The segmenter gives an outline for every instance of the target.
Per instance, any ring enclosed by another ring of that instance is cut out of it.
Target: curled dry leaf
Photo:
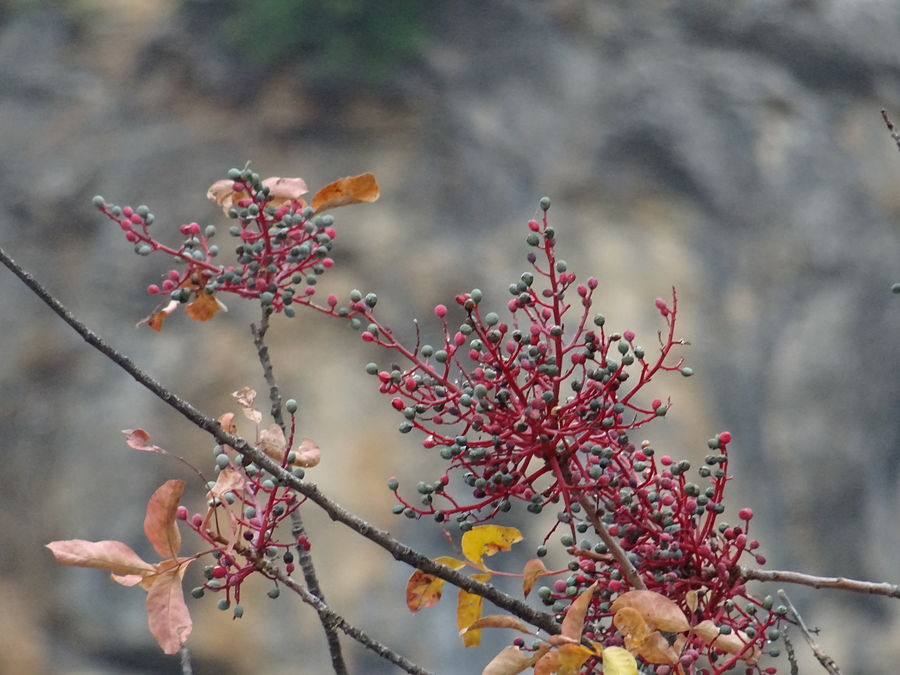
[[[304,438],[295,450],[292,465],[306,468],[310,468],[319,464],[321,457],[321,451],[319,447],[315,442],[308,438]]]
[[[561,634],[576,641],[580,641],[583,629],[585,617],[588,608],[592,599],[597,583],[595,582],[580,594],[567,610],[562,625]]]
[[[192,621],[183,597],[182,580],[188,563],[186,562],[158,576],[148,590],[147,601],[148,624],[151,633],[166,654],[175,654],[187,640],[192,630]]]
[[[613,612],[617,612],[623,608],[629,607],[635,609],[651,627],[668,632],[683,632],[690,629],[690,624],[682,611],[674,601],[656,592],[647,590],[631,590],[617,597],[610,607]]]
[[[412,574],[408,580],[406,588],[406,603],[411,612],[415,612],[434,605],[441,599],[444,580],[417,569]],[[457,570],[465,566],[465,562],[446,556],[442,556],[434,559],[438,563],[445,565]]]
[[[545,574],[548,570],[540,559],[532,559],[527,562],[523,569],[523,592],[525,597],[528,596],[535,582],[541,575]]]
[[[305,182],[302,178],[269,177],[261,181],[262,185],[269,188],[270,199],[266,206],[280,206],[288,202],[299,202],[298,206],[305,206],[305,202],[300,198],[309,191]],[[242,190],[234,190],[234,181],[223,179],[212,184],[207,192],[207,198],[222,208],[223,213],[227,216],[229,209],[237,204],[241,199],[249,198],[249,194]]]
[[[376,201],[380,195],[380,189],[374,175],[370,173],[365,173],[360,175],[342,178],[327,185],[317,192],[312,200],[312,206],[317,214],[331,208],[358,203],[368,203]]]
[[[153,313],[136,324],[137,327],[146,324],[155,331],[160,332],[168,315],[175,311],[179,307],[181,303],[175,300],[171,300],[168,304],[158,311]]]
[[[136,583],[145,576],[155,573],[155,566],[146,562],[128,546],[120,541],[108,540],[94,542],[76,539],[76,540],[53,541],[45,546],[50,549],[58,563],[65,565],[103,569],[124,577],[138,577]],[[126,583],[122,585],[135,585],[132,583]]]
[[[673,664],[678,661],[679,655],[659,631],[649,625],[638,611],[630,607],[622,607],[614,616],[614,625],[625,638],[625,645],[628,650],[636,654],[649,663],[660,664]]]
[[[236,425],[234,423],[234,413],[225,413],[219,417],[217,421],[225,432],[234,435],[237,431]]]
[[[750,638],[742,631],[733,631],[727,634],[720,633],[719,629],[712,620],[707,619],[693,627],[693,632],[700,637],[713,649],[734,655],[741,654],[744,661],[750,665],[756,664],[761,654],[759,646],[755,644],[749,648]]]
[[[280,463],[284,457],[286,445],[286,440],[283,431],[277,424],[273,424],[259,432],[257,439],[257,446],[270,457]]]
[[[157,453],[168,454],[165,450],[151,443],[151,438],[149,433],[142,429],[127,429],[121,431],[126,437],[126,445],[137,450]]]
[[[193,320],[203,322],[207,321],[220,311],[227,311],[227,307],[212,293],[203,291],[199,291],[196,295],[194,300],[186,305],[185,310],[189,317]]]
[[[155,491],[148,502],[144,524],[144,532],[146,537],[160,556],[166,559],[175,559],[181,544],[181,536],[176,523],[176,511],[185,486],[184,480],[169,480]]]
[[[466,631],[492,627],[493,628],[507,628],[516,630],[529,635],[533,635],[524,622],[514,617],[506,615],[490,615],[479,619],[474,622],[467,628],[459,632],[462,633]]]

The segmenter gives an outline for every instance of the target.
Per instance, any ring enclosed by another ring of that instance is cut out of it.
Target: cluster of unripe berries
[[[225,593],[217,603],[220,610],[231,609],[236,619],[244,615],[240,597],[242,582],[253,573],[261,571],[259,560],[274,562],[280,559],[284,572],[289,575],[295,571],[295,556],[292,550],[308,551],[312,547],[306,535],[292,536],[289,542],[282,541],[279,527],[306,499],[260,468],[246,457],[232,456],[222,444],[213,447],[214,471],[218,476],[227,471],[231,476],[240,475],[239,479],[229,479],[234,488],[223,492],[216,480],[208,483],[207,516],[197,513],[190,515],[185,507],[178,507],[177,516],[213,548],[212,555],[216,562],[204,567],[205,583],[191,590],[192,597],[200,599],[209,591]],[[299,478],[304,478],[304,469],[299,467],[290,468],[291,454],[289,450],[281,464]],[[298,407],[295,400],[289,399],[284,406],[292,418]],[[274,600],[281,594],[276,584],[266,594]],[[238,539],[231,540],[235,532]]]
[[[188,303],[200,293],[232,293],[245,298],[257,298],[267,310],[294,316],[294,302],[304,303],[314,293],[319,277],[334,264],[330,254],[336,234],[331,214],[317,215],[302,199],[274,198],[271,186],[252,170],[232,168],[229,172],[226,198],[218,197],[216,201],[225,204],[224,212],[235,222],[228,229],[229,235],[237,240],[234,250],[235,264],[222,265],[216,261],[220,247],[212,241],[218,232],[215,225],[201,226],[195,222],[182,225],[179,230],[185,238],[177,248],[170,247],[157,240],[149,230],[155,218],[146,206],[120,206],[108,203],[100,196],[94,197],[94,206],[118,223],[139,256],[161,251],[174,258],[178,266],[169,271],[161,283],[150,284],[149,294],[168,296],[173,301]]]

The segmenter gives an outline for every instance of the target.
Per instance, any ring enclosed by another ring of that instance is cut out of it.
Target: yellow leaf
[[[415,570],[408,580],[406,588],[406,604],[413,613],[425,608],[430,607],[437,603],[441,598],[444,580],[419,570]],[[458,570],[467,564],[451,557],[442,556],[435,559],[435,561]]]
[[[683,632],[690,629],[690,625],[683,612],[674,601],[656,592],[647,590],[632,590],[621,595],[612,603],[611,608],[613,612],[618,612],[621,608],[630,607],[639,612],[644,619],[651,627],[668,632]]]
[[[575,675],[588,658],[596,655],[591,649],[579,644],[568,644],[560,647],[557,651],[559,655],[557,663],[558,671],[558,675]]]
[[[580,641],[583,629],[585,616],[597,585],[595,582],[578,596],[568,609],[562,623],[561,634],[576,641]]]
[[[380,195],[380,189],[374,175],[370,173],[365,173],[360,175],[342,178],[335,181],[324,187],[316,193],[312,200],[312,206],[316,213],[320,213],[325,210],[345,205],[376,201]]]
[[[548,571],[540,559],[532,559],[527,562],[523,569],[523,592],[525,597],[528,596],[537,578]]]
[[[613,646],[603,649],[602,653],[603,665],[603,675],[638,675],[636,660],[632,654],[625,649]]]
[[[462,551],[466,558],[479,566],[483,567],[482,556],[491,556],[502,550],[510,550],[511,545],[524,539],[517,528],[492,525],[483,525],[474,527],[463,534],[461,541]]]
[[[480,630],[476,629],[468,630],[473,623],[481,617],[483,598],[480,596],[461,589],[458,596],[457,619],[457,624],[464,647],[480,645]],[[485,582],[490,579],[491,574],[473,574],[472,578],[478,581]]]

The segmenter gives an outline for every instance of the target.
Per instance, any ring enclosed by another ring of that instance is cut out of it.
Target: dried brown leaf
[[[176,523],[176,511],[185,486],[184,480],[169,480],[155,491],[148,502],[144,524],[144,533],[150,543],[161,557],[171,559],[176,557],[181,544],[181,536]]]
[[[187,564],[183,564],[158,576],[148,590],[147,603],[148,623],[151,633],[166,654],[176,654],[192,632],[192,623],[190,615],[184,600],[182,580]]]
[[[537,579],[542,575],[548,572],[548,570],[540,559],[532,559],[527,562],[523,569],[523,592],[525,597],[527,597]]]
[[[327,185],[317,192],[312,200],[312,206],[317,214],[328,209],[346,205],[376,201],[380,195],[380,189],[374,175],[370,173],[365,173],[360,175],[342,178]]]
[[[690,625],[682,610],[674,601],[656,592],[647,590],[631,590],[617,597],[610,607],[613,612],[618,612],[621,608],[629,607],[638,611],[649,625],[660,630],[670,632],[681,632],[689,630]]]
[[[595,582],[578,596],[569,607],[564,617],[561,630],[561,634],[580,642],[584,624],[585,616],[597,585]]]

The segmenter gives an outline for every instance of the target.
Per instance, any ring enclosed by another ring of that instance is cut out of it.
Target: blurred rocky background
[[[322,281],[323,292],[376,291],[383,318],[410,337],[415,315],[429,335],[431,307],[475,286],[486,290],[486,302],[505,303],[506,287],[525,267],[524,225],[546,193],[569,269],[601,278],[600,307],[614,327],[634,329],[651,345],[658,327],[653,299],[677,285],[693,378],[665,377],[656,387],[676,403],[669,417],[645,430],[656,447],[676,456],[703,457],[706,439],[725,428],[735,434],[731,507],[752,506],[770,568],[898,582],[900,482],[900,301],[889,289],[900,277],[900,156],[878,116],[883,106],[900,118],[900,5],[893,0],[783,0],[666,2],[647,0],[395,0],[391,3],[315,0],[75,0],[52,2],[0,0],[0,242],[84,320],[153,375],[212,415],[236,409],[228,394],[244,385],[264,389],[247,330],[256,308],[231,302],[230,312],[202,325],[175,314],[161,335],[133,325],[156,305],[142,290],[167,268],[164,258],[137,258],[116,227],[89,206],[95,192],[117,203],[150,204],[158,235],[187,221],[221,222],[221,215],[205,198],[206,186],[249,159],[262,175],[303,176],[313,190],[342,175],[374,171],[383,187],[379,203],[337,211],[337,267]],[[147,496],[167,477],[184,477],[199,501],[200,487],[180,463],[126,449],[119,430],[143,426],[157,443],[207,469],[211,442],[83,343],[10,275],[0,275],[3,486],[0,495],[0,673],[178,673],[177,659],[163,657],[147,633],[141,593],[111,584],[102,572],[56,567],[43,544],[59,538],[122,539],[149,556],[140,528]],[[318,440],[325,458],[312,475],[335,499],[433,556],[450,553],[434,524],[393,519],[385,478],[434,479],[442,469],[409,437],[396,433],[397,418],[362,370],[377,355],[342,325],[304,314],[275,322],[270,338],[283,392],[301,402],[302,433]],[[336,610],[425,667],[443,674],[478,672],[509,636],[489,636],[481,647],[464,651],[455,635],[452,593],[439,607],[412,617],[404,606],[403,585],[409,569],[309,508],[307,519],[327,596]],[[286,596],[273,603],[259,584],[245,590],[246,618],[235,622],[209,598],[193,603],[195,673],[326,673],[329,663],[314,613]],[[824,647],[848,673],[893,673],[900,658],[900,602],[795,587],[788,589]],[[395,672],[346,640],[353,673]],[[539,542],[533,538],[496,562],[516,570]],[[803,673],[817,669],[800,644]]]

